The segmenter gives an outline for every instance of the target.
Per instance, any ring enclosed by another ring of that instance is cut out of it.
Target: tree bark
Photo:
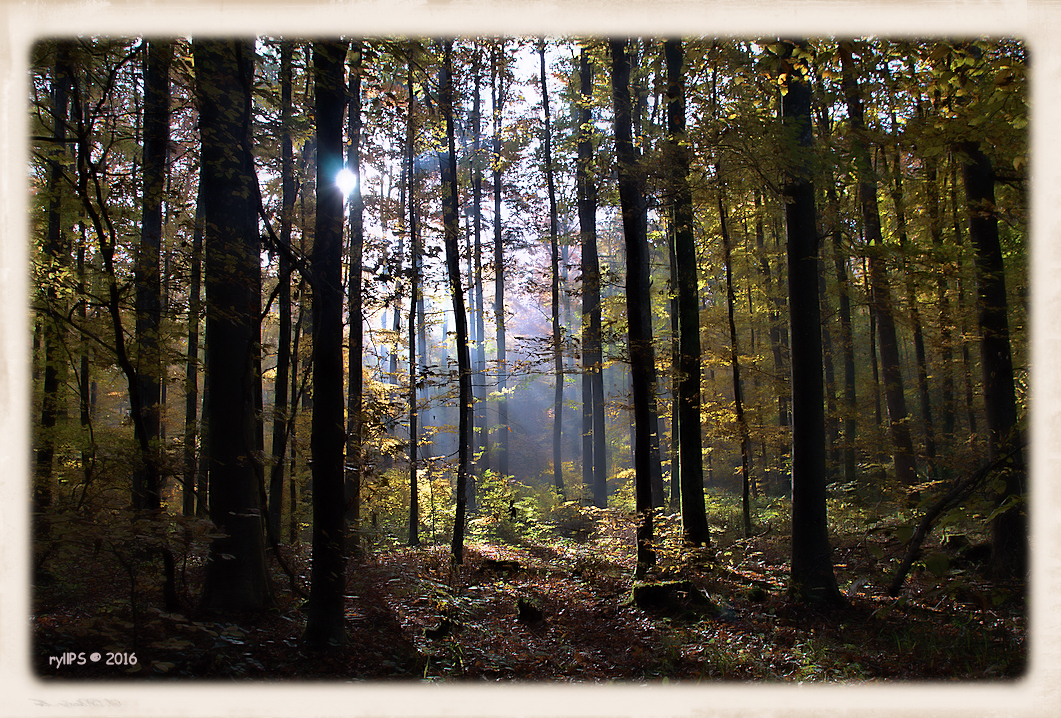
[[[977,286],[977,316],[980,333],[981,362],[988,433],[989,459],[992,461],[1022,445],[1017,420],[1017,410],[1008,320],[1008,299],[1005,280],[1005,268],[999,239],[994,191],[994,173],[991,162],[978,143],[967,141],[958,146],[963,156],[962,170],[969,224],[969,238],[974,251]],[[999,507],[1009,506],[995,517],[991,524],[992,554],[991,565],[994,576],[1025,578],[1027,571],[1027,517],[1023,501],[1025,493],[1025,472],[1022,452],[1016,450],[1013,461],[1016,467],[1005,472],[1003,490],[995,497]]]
[[[710,543],[710,533],[706,516],[703,482],[703,454],[701,420],[701,380],[702,376],[697,265],[692,197],[688,176],[690,164],[685,113],[684,52],[680,41],[668,40],[664,46],[667,75],[667,106],[668,152],[673,156],[669,167],[673,198],[673,239],[676,269],[678,328],[679,326],[676,402],[677,435],[672,427],[672,439],[679,447],[679,473],[671,479],[679,482],[684,539],[695,546]]]
[[[496,452],[498,472],[503,478],[509,474],[509,434],[508,405],[506,393],[508,375],[506,337],[504,249],[501,218],[502,200],[502,176],[501,133],[502,113],[506,95],[506,86],[501,57],[505,46],[503,42],[500,46],[492,49],[493,169],[494,216],[493,221],[495,286],[494,297],[494,308],[496,328],[498,415]]]
[[[143,190],[141,232],[135,271],[136,299],[137,381],[147,446],[144,464],[133,471],[133,506],[139,510],[157,511],[161,506],[160,445],[161,364],[160,349],[161,299],[160,263],[162,227],[162,207],[169,133],[169,67],[174,47],[169,42],[150,41],[147,46],[144,70]]]
[[[288,391],[292,352],[291,273],[290,258],[282,251],[279,256],[279,333],[274,391],[274,398],[269,505],[269,518],[274,538],[280,539],[281,531],[284,470],[288,437]],[[293,42],[286,40],[281,43],[280,79],[281,87],[281,176],[282,206],[280,218],[280,237],[285,246],[291,246],[291,232],[295,201],[294,161],[291,129]]]
[[[408,328],[409,394],[409,479],[410,497],[408,543],[415,547],[420,546],[419,529],[418,456],[418,428],[416,336],[416,313],[420,291],[420,244],[418,222],[417,194],[418,180],[414,165],[415,151],[415,89],[411,64],[407,67],[408,111],[406,142],[406,167],[410,245],[410,288]]]
[[[554,487],[561,496],[564,492],[562,453],[562,437],[564,390],[564,374],[560,312],[560,268],[558,216],[552,156],[552,138],[549,105],[545,50],[545,40],[541,39],[538,46],[540,61],[540,84],[544,117],[543,136],[545,163],[544,167],[549,205],[550,221],[551,293],[552,339],[554,360],[553,445],[553,463]]]
[[[452,60],[452,41],[446,40],[443,47],[443,63],[440,81],[440,103],[445,122],[448,153],[441,165],[441,179],[443,194],[443,217],[448,275],[453,305],[459,378],[458,403],[458,454],[455,521],[452,542],[452,556],[456,564],[463,564],[464,536],[467,502],[466,486],[469,469],[470,423],[472,416],[471,370],[467,319],[462,281],[460,276],[458,238],[459,234],[458,213],[458,194],[453,109]]]
[[[907,487],[917,484],[916,461],[909,428],[890,289],[883,254],[883,242],[877,197],[877,185],[871,164],[862,104],[852,59],[852,44],[848,41],[840,42],[840,52],[843,68],[843,88],[854,134],[853,145],[859,181],[859,193],[862,216],[870,252],[869,261],[873,308],[876,318],[886,401],[888,408],[890,433],[894,449],[893,461],[897,480]]]
[[[202,144],[201,175],[205,222],[204,239],[207,249],[204,275],[207,293],[206,352],[207,390],[210,396],[208,419],[210,518],[225,537],[213,540],[206,570],[202,603],[210,611],[257,611],[272,604],[272,594],[266,569],[259,486],[261,467],[255,465],[256,436],[255,399],[261,387],[258,351],[261,285],[257,215],[254,167],[251,152],[251,90],[254,68],[253,46],[246,42],[197,39],[193,43]]]
[[[792,376],[792,556],[789,591],[794,598],[835,603],[842,601],[835,579],[827,525],[825,430],[820,312],[817,275],[819,242],[811,171],[808,165],[812,139],[810,109],[810,90],[806,77],[807,68],[790,56],[792,48],[788,43],[782,67],[787,76],[787,90],[782,101],[782,111],[790,157],[790,174],[783,187],[788,245],[788,282]]]
[[[650,283],[647,240],[643,215],[646,210],[638,156],[633,146],[630,89],[630,65],[626,40],[610,40],[616,155],[619,178],[619,191],[627,259],[626,293],[628,324],[628,336],[634,407],[634,431],[635,507],[638,514],[637,531],[637,575],[641,576],[656,561],[651,544],[653,532],[652,518],[653,506],[652,484],[653,464],[659,465],[659,452],[652,453],[652,406],[655,402],[655,360],[652,339]]]
[[[597,246],[596,213],[597,195],[593,164],[592,128],[592,102],[593,72],[587,47],[583,46],[580,51],[579,64],[579,125],[577,150],[576,183],[580,232],[583,297],[582,339],[583,355],[583,485],[591,488],[593,504],[603,509],[607,502],[607,469],[604,418],[604,397],[601,328],[601,297],[599,255]]]
[[[343,134],[342,122],[345,105],[344,63],[348,45],[343,42],[314,42],[313,63],[317,144],[316,213],[311,263],[313,282],[313,376],[314,396],[311,437],[313,493],[313,522],[311,588],[304,639],[307,646],[316,649],[334,648],[346,643],[343,599],[345,590],[344,429],[342,338],[342,315],[343,293],[341,276],[342,254],[343,198],[335,180],[343,164],[342,140]]]
[[[362,277],[364,236],[363,219],[364,204],[361,187],[361,98],[362,42],[354,40],[352,47],[348,86],[348,127],[349,145],[346,167],[354,176],[353,188],[348,201],[349,246],[348,263],[348,382],[345,474],[345,498],[348,545],[353,552],[360,552],[362,423],[364,344],[362,298]]]

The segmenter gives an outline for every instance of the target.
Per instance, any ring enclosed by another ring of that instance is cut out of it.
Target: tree
[[[562,435],[564,391],[563,341],[560,320],[560,260],[558,215],[552,154],[552,139],[546,66],[545,40],[541,39],[538,44],[540,63],[540,82],[544,120],[543,125],[544,166],[549,204],[550,230],[551,297],[552,338],[555,376],[553,412],[553,463],[554,487],[558,493],[563,494],[564,489],[562,455]]]
[[[458,240],[459,233],[458,214],[458,196],[453,108],[452,57],[452,40],[443,42],[443,62],[440,75],[440,104],[445,123],[447,155],[440,159],[443,196],[443,217],[447,267],[455,319],[459,390],[458,397],[458,452],[455,519],[452,544],[453,559],[458,565],[463,562],[463,547],[467,494],[466,489],[469,466],[470,430],[472,406],[470,353],[468,343],[468,331],[463,288],[460,274]]]
[[[269,495],[269,517],[273,535],[279,539],[281,532],[284,469],[288,437],[288,390],[292,353],[291,276],[291,258],[282,251],[279,256],[279,333],[274,391],[274,420],[272,434],[272,459]],[[296,196],[294,172],[294,152],[292,136],[292,72],[294,43],[285,39],[280,46],[281,123],[281,180],[282,206],[280,214],[280,241],[290,248]]]
[[[350,143],[347,155],[346,169],[353,174],[348,213],[349,233],[348,272],[348,380],[346,450],[346,493],[347,519],[350,526],[349,534],[354,550],[360,550],[361,483],[362,477],[362,438],[363,422],[362,409],[364,389],[362,368],[364,347],[363,326],[362,275],[364,243],[363,212],[364,208],[361,185],[361,139],[362,127],[361,104],[361,80],[363,56],[363,43],[355,40],[352,44],[349,78],[348,134]]]
[[[976,141],[967,141],[958,146],[963,155],[962,168],[970,241],[974,249],[977,286],[977,316],[980,333],[981,360],[988,433],[989,458],[993,460],[1020,447],[1008,319],[1008,304],[1003,257],[999,241],[994,190],[995,177],[990,160]],[[1023,458],[1019,451],[1011,469],[1005,473],[1005,485],[998,495],[999,509],[991,524],[992,548],[992,572],[999,576],[1024,577],[1027,570],[1027,520],[1022,500],[1025,492]]]
[[[677,407],[677,441],[679,446],[681,510],[686,541],[695,545],[707,544],[710,538],[705,509],[703,489],[702,434],[700,421],[702,376],[697,268],[692,197],[688,177],[690,165],[685,115],[685,88],[683,66],[684,55],[681,40],[668,40],[664,46],[668,82],[667,89],[668,152],[671,188],[673,195],[672,230],[677,276],[677,308],[679,331],[679,358],[677,390],[675,400]]]
[[[345,103],[344,63],[348,44],[336,41],[314,42],[313,63],[318,156],[316,181],[317,205],[311,265],[313,281],[313,382],[315,390],[312,420],[313,533],[311,587],[304,641],[308,646],[319,649],[340,646],[346,643],[343,606],[345,574],[344,428],[342,338],[343,287],[341,278],[342,256],[343,196],[336,181],[343,164],[342,144]]]
[[[619,176],[619,190],[627,263],[626,294],[628,325],[628,341],[633,389],[635,446],[634,450],[636,510],[638,514],[637,533],[637,575],[641,575],[656,561],[650,544],[653,533],[652,514],[653,503],[652,488],[653,463],[659,465],[659,451],[652,452],[652,435],[655,428],[651,410],[655,402],[655,361],[652,337],[650,282],[647,238],[644,232],[645,199],[642,184],[638,177],[638,157],[633,145],[630,91],[630,66],[626,40],[613,40],[609,42],[611,51],[616,157]]]
[[[853,45],[850,41],[842,41],[839,48],[843,69],[843,87],[853,134],[852,145],[858,177],[861,213],[868,246],[872,307],[876,320],[885,395],[888,410],[890,433],[894,449],[894,464],[896,477],[900,483],[908,487],[917,483],[916,461],[909,429],[891,295],[883,254],[883,241],[877,196],[877,184],[872,167],[863,108],[852,57]]]
[[[785,91],[782,102],[784,139],[789,161],[788,175],[783,188],[787,241],[792,393],[792,523],[790,592],[796,599],[838,602],[842,600],[834,574],[827,528],[825,429],[820,308],[818,293],[818,257],[819,241],[809,153],[812,145],[810,98],[806,61],[808,54],[805,43],[784,42],[781,68]]]
[[[593,74],[588,48],[583,44],[579,56],[578,133],[576,175],[576,189],[580,233],[583,294],[582,312],[583,378],[583,484],[592,488],[593,502],[597,507],[604,508],[607,502],[607,467],[604,413],[604,391],[601,328],[601,278],[597,242],[596,213],[597,195],[593,164],[592,90]]]
[[[172,43],[164,41],[150,41],[147,46],[144,79],[143,199],[140,242],[138,247],[135,279],[136,287],[136,315],[135,332],[138,348],[137,381],[147,445],[145,462],[133,472],[133,506],[138,509],[156,511],[160,508],[160,418],[162,361],[160,353],[161,295],[160,264],[163,192],[166,173],[169,135],[169,69],[173,50]]]
[[[508,402],[506,394],[509,370],[507,364],[505,300],[505,275],[502,215],[502,169],[501,138],[503,109],[506,102],[506,71],[502,58],[506,44],[503,40],[491,49],[491,86],[493,130],[492,148],[494,216],[493,221],[495,286],[494,291],[494,310],[496,330],[498,413],[496,450],[498,473],[506,477],[509,472],[509,435]]]
[[[255,397],[260,391],[259,323],[261,287],[254,164],[251,149],[251,93],[255,55],[250,42],[196,38],[193,44],[201,142],[201,175],[206,253],[204,276],[208,303],[206,325],[206,383],[210,396],[207,425],[209,429],[210,519],[225,536],[212,541],[202,598],[204,608],[214,611],[259,611],[273,602],[266,568],[260,504],[261,466],[255,459],[258,444]]]

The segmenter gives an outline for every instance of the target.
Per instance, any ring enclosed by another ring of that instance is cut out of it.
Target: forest
[[[330,38],[86,37],[36,42],[28,76],[32,363],[32,668],[44,680],[286,679],[457,681],[753,681],[1002,680],[1023,677],[1028,663],[1028,55],[1019,39],[525,37]]]

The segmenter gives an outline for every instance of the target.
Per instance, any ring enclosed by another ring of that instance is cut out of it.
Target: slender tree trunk
[[[540,63],[540,84],[544,117],[543,138],[545,165],[544,169],[549,203],[550,223],[551,289],[552,338],[555,376],[553,413],[553,463],[554,487],[559,494],[563,495],[564,491],[562,456],[562,436],[564,388],[563,344],[560,319],[560,268],[558,215],[552,157],[552,144],[551,121],[549,108],[547,74],[544,38],[538,44]]]
[[[471,129],[473,140],[473,156],[471,161],[472,179],[473,242],[474,274],[476,354],[474,369],[474,387],[476,412],[474,420],[476,435],[473,463],[476,474],[489,465],[489,433],[486,398],[485,312],[483,290],[482,243],[482,187],[483,183],[481,133],[481,49],[476,45],[473,57],[473,104],[471,120]],[[474,511],[474,493],[469,498],[469,510]]]
[[[344,63],[348,45],[344,42],[315,42],[313,49],[313,66],[318,157],[316,185],[317,204],[311,264],[313,280],[313,383],[315,391],[312,420],[313,537],[312,544],[311,588],[304,639],[309,647],[320,649],[342,646],[346,641],[343,600],[345,590],[344,431],[342,336],[342,313],[343,295],[341,275],[342,255],[343,198],[336,180],[343,163],[342,140],[342,122],[345,105]]]
[[[580,85],[579,94],[579,126],[577,151],[576,182],[580,231],[583,296],[582,340],[583,350],[583,485],[591,488],[594,506],[605,508],[607,501],[607,471],[604,414],[604,394],[601,325],[601,294],[599,256],[597,243],[596,216],[597,193],[594,175],[592,137],[592,103],[593,73],[587,48],[583,46],[580,51],[579,66]]]
[[[632,142],[632,117],[630,93],[630,63],[625,40],[610,40],[615,124],[615,140],[627,264],[626,296],[627,300],[628,332],[634,407],[635,443],[634,451],[635,477],[635,507],[638,514],[637,537],[637,576],[642,576],[649,566],[655,563],[654,551],[651,546],[653,502],[652,487],[653,463],[659,465],[659,452],[652,453],[652,407],[655,403],[655,363],[652,335],[649,262],[643,214],[646,210],[642,183],[638,178],[639,158]]]
[[[472,415],[471,370],[467,322],[462,281],[460,276],[458,240],[459,228],[457,211],[459,206],[458,195],[453,109],[452,58],[452,41],[447,40],[443,47],[443,63],[440,80],[440,104],[445,120],[448,155],[442,163],[443,215],[447,266],[453,305],[459,378],[458,454],[455,520],[452,543],[452,556],[456,564],[463,563],[465,517],[467,505],[466,483],[469,470],[470,426]]]
[[[506,393],[508,376],[506,338],[504,249],[501,219],[502,197],[501,134],[502,111],[505,103],[506,89],[501,57],[504,47],[494,47],[492,57],[493,164],[494,224],[494,260],[495,278],[494,307],[496,327],[497,363],[498,419],[497,464],[499,473],[502,477],[509,475],[509,434],[508,405]]]
[[[348,135],[350,143],[347,155],[347,168],[355,176],[349,200],[348,221],[349,227],[348,286],[348,380],[346,450],[345,469],[346,474],[345,497],[347,532],[350,550],[360,552],[362,423],[364,344],[362,310],[362,277],[364,234],[360,140],[362,122],[361,103],[362,42],[353,41],[348,86]]]
[[[732,275],[731,245],[723,193],[724,184],[722,180],[721,165],[716,162],[715,173],[719,183],[719,189],[717,197],[726,281],[727,307],[727,315],[730,338],[730,363],[732,375],[735,413],[740,437],[742,493],[742,512],[744,533],[747,538],[751,534],[750,496],[752,479],[751,474],[751,448],[750,435],[744,409],[744,404],[739,361],[738,340],[735,319],[735,294]]]
[[[791,339],[793,429],[792,434],[792,548],[790,593],[798,599],[838,603],[842,601],[835,579],[827,525],[825,432],[820,311],[817,274],[819,244],[813,186],[807,159],[812,142],[810,107],[810,89],[805,75],[807,68],[789,56],[793,46],[789,46],[781,69],[787,76],[787,90],[782,101],[782,113],[785,124],[793,130],[801,152],[792,150],[790,175],[783,188],[786,204],[789,303]]]
[[[281,532],[284,469],[288,436],[288,390],[291,359],[292,324],[290,283],[291,279],[290,258],[282,251],[279,256],[279,333],[274,391],[274,417],[272,433],[272,457],[269,500],[269,518],[273,535],[279,539]],[[280,239],[287,246],[291,246],[291,231],[295,200],[293,145],[291,131],[293,43],[286,40],[281,43],[280,81],[281,85],[281,176],[282,208],[280,218]]]
[[[64,377],[62,369],[64,364],[61,354],[61,330],[58,321],[47,315],[53,311],[59,314],[66,314],[59,305],[59,292],[55,282],[48,282],[45,288],[43,299],[47,306],[40,316],[41,336],[44,351],[43,386],[40,427],[36,439],[33,498],[35,519],[34,528],[37,556],[35,570],[41,575],[43,561],[47,554],[42,543],[50,535],[44,516],[53,503],[53,468],[55,448],[54,431],[62,412],[60,392]],[[61,270],[68,243],[65,235],[62,209],[64,161],[66,154],[69,97],[71,78],[67,43],[57,43],[52,88],[54,154],[48,165],[48,197],[47,230],[43,261],[46,272],[58,274]]]
[[[673,157],[670,167],[674,207],[672,220],[676,269],[678,327],[679,327],[677,372],[678,378],[675,395],[677,434],[672,426],[672,435],[679,448],[679,471],[676,476],[672,470],[672,481],[679,482],[684,537],[687,542],[696,546],[711,542],[704,501],[703,452],[701,422],[701,379],[702,375],[697,267],[692,196],[688,178],[690,161],[686,130],[684,71],[684,53],[681,41],[669,40],[664,45],[667,79],[668,151]]]
[[[861,98],[855,78],[855,70],[851,56],[852,44],[846,41],[839,43],[844,74],[843,86],[854,135],[853,143],[859,180],[859,191],[862,216],[870,251],[869,261],[873,308],[876,318],[891,437],[895,452],[893,458],[896,476],[900,483],[908,487],[917,483],[916,462],[908,422],[890,289],[883,255],[883,240],[877,200],[877,184],[872,170]]]
[[[769,327],[768,331],[773,361],[775,383],[777,387],[777,425],[782,436],[786,434],[789,428],[789,387],[786,379],[788,368],[785,359],[785,351],[782,341],[782,312],[785,302],[779,298],[778,291],[775,287],[768,254],[765,245],[765,235],[761,195],[758,191],[754,197],[756,218],[755,223],[756,246],[760,261],[760,273],[765,283],[765,290],[769,305]],[[778,455],[783,454],[784,450],[779,448]]]
[[[949,272],[938,271],[936,277],[938,316],[941,383],[942,455],[954,448],[955,432],[955,401],[953,339],[953,324],[950,305]],[[935,264],[941,267],[948,266],[944,259],[945,253],[943,242],[941,203],[938,174],[938,159],[934,157],[924,158],[924,185],[932,249],[936,257]],[[942,461],[940,469],[942,479],[949,478],[949,470]]]
[[[415,154],[415,89],[411,64],[407,71],[407,82],[409,95],[406,146],[407,157],[408,201],[410,244],[410,290],[408,327],[409,393],[409,479],[410,495],[408,544],[417,548],[420,544],[419,529],[418,456],[418,430],[416,334],[416,313],[420,291],[420,242],[418,232],[417,186],[418,182],[414,164]]]
[[[201,299],[201,277],[203,238],[203,201],[201,194],[197,199],[192,245],[188,319],[187,357],[185,375],[185,412],[183,461],[183,511],[186,516],[195,515],[197,504],[205,504],[206,494],[200,493],[196,498],[196,445],[200,432],[197,423],[199,356],[199,331],[202,312]]]
[[[917,375],[926,459],[935,474],[936,465],[936,450],[935,427],[932,414],[927,356],[920,310],[917,299],[917,291],[909,264],[910,244],[908,238],[905,202],[902,173],[901,147],[896,144],[894,162],[891,172],[893,176],[890,191],[896,214],[896,230],[903,259],[906,292],[914,341]],[[891,125],[896,125],[894,108],[891,108]],[[884,162],[887,167],[888,157],[885,151]]]

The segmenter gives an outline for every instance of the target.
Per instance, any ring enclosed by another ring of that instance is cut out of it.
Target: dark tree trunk
[[[247,42],[196,39],[193,45],[202,142],[201,177],[205,224],[204,239],[206,247],[205,277],[208,305],[206,328],[206,382],[210,397],[208,413],[210,518],[225,537],[213,540],[206,570],[202,602],[207,611],[259,611],[273,602],[266,566],[260,502],[261,466],[254,463],[257,445],[256,397],[260,392],[259,331],[261,284],[254,166],[251,151],[251,91],[254,69],[253,47]]]
[[[856,467],[855,440],[857,431],[856,378],[849,287],[840,213],[840,199],[837,191],[834,173],[830,172],[826,180],[827,215],[838,298],[838,314],[840,347],[839,351],[843,359],[844,386],[843,401],[842,459],[843,470],[843,482],[848,483],[856,481]],[[820,84],[818,94],[820,99],[818,103],[819,127],[826,142],[830,142],[831,124],[824,88]],[[835,406],[834,391],[834,381],[831,364],[827,373],[831,407]],[[824,287],[827,270],[822,261],[822,283]],[[832,355],[832,349],[829,345],[827,352]],[[821,291],[822,298],[825,302],[825,292]],[[839,429],[839,417],[835,421]],[[822,337],[829,337],[827,332]]]
[[[641,575],[656,561],[651,543],[653,533],[652,516],[653,504],[652,487],[653,463],[659,464],[659,452],[652,453],[653,416],[652,407],[655,402],[655,362],[652,338],[650,283],[648,246],[643,215],[646,209],[642,182],[639,178],[639,158],[633,145],[630,88],[630,65],[626,40],[613,40],[609,42],[611,51],[616,154],[627,263],[626,293],[628,324],[628,337],[634,405],[634,431],[635,507],[638,514],[637,529],[637,575]]]
[[[481,53],[477,44],[474,51],[472,72],[473,76],[473,106],[471,116],[471,129],[473,140],[473,156],[471,162],[472,181],[473,244],[474,272],[476,353],[474,371],[474,386],[476,413],[474,419],[476,437],[474,447],[473,465],[477,474],[489,465],[489,434],[486,407],[486,394],[485,314],[483,289],[482,242],[482,214],[481,210],[483,174],[482,168],[481,125]],[[470,510],[474,510],[474,495],[469,497]]]
[[[344,66],[348,44],[341,42],[317,42],[313,49],[313,63],[317,144],[316,214],[311,262],[313,282],[313,376],[314,396],[311,439],[313,494],[313,524],[311,586],[304,640],[311,648],[322,649],[343,645],[346,641],[343,606],[343,595],[345,590],[344,431],[342,336],[343,289],[341,276],[342,256],[343,198],[335,180],[343,164],[342,140],[345,99]]]
[[[740,438],[742,493],[742,513],[744,534],[747,538],[751,535],[750,497],[752,480],[751,473],[751,448],[750,435],[744,409],[744,404],[739,361],[738,340],[735,319],[735,294],[732,275],[731,248],[725,205],[721,165],[716,162],[715,173],[719,183],[717,202],[719,213],[724,265],[726,280],[727,316],[730,339],[730,362],[732,377],[735,414]]]
[[[891,194],[896,214],[896,227],[900,248],[902,253],[906,292],[914,343],[921,414],[924,436],[925,456],[931,471],[935,474],[936,462],[936,450],[935,427],[932,414],[927,357],[921,314],[917,299],[917,291],[912,273],[908,265],[910,250],[908,237],[902,172],[901,147],[897,144],[895,148],[894,164],[891,170],[892,175]],[[896,125],[894,108],[891,108],[891,125]],[[888,160],[885,151],[884,162],[887,167]]]
[[[351,550],[358,552],[360,547],[361,481],[363,375],[362,371],[364,347],[362,311],[362,277],[364,236],[363,223],[364,205],[361,188],[361,156],[360,145],[362,120],[361,111],[362,42],[353,41],[349,81],[348,133],[350,144],[347,155],[347,168],[355,176],[349,201],[348,220],[349,226],[348,287],[348,380],[346,452],[345,467],[345,499],[348,542]]]
[[[505,392],[508,379],[504,282],[504,250],[501,218],[502,198],[501,140],[502,109],[505,103],[506,89],[502,60],[503,43],[501,48],[495,47],[492,52],[492,102],[493,124],[493,179],[494,213],[493,221],[495,286],[494,307],[496,327],[498,412],[497,441],[496,448],[498,472],[503,477],[509,475],[509,435],[508,404]]]
[[[785,57],[782,67],[787,76],[787,90],[782,101],[782,112],[791,147],[790,174],[784,186],[788,248],[788,275],[792,377],[792,549],[790,593],[799,600],[820,600],[832,603],[843,601],[835,580],[827,526],[825,430],[820,312],[817,275],[819,246],[811,172],[807,164],[812,141],[810,109],[810,89],[805,76],[806,68],[790,57]]]
[[[702,433],[700,421],[701,403],[701,355],[697,267],[692,196],[688,178],[690,162],[686,131],[684,69],[684,52],[680,41],[670,40],[663,45],[667,70],[667,111],[668,151],[672,156],[669,168],[673,195],[673,239],[676,269],[678,328],[678,377],[674,401],[676,405],[676,431],[672,426],[672,439],[679,447],[679,473],[671,478],[679,483],[684,539],[695,546],[710,543],[710,534],[706,516],[703,483]]]
[[[965,142],[958,146],[963,155],[962,170],[969,221],[969,238],[974,251],[977,286],[977,315],[980,332],[981,361],[988,432],[989,459],[993,460],[1018,448],[1022,444],[1017,421],[1017,410],[1008,320],[1008,301],[1003,257],[999,240],[994,192],[994,173],[990,160],[977,142]],[[992,549],[991,567],[994,576],[1025,578],[1027,571],[1027,516],[1022,500],[1025,493],[1025,472],[1022,454],[1018,450],[1012,468],[1005,472],[1005,486],[997,496],[998,506],[1011,505],[992,520],[991,527]]]
[[[941,382],[942,456],[955,446],[955,402],[953,336],[953,324],[950,305],[949,272],[939,270],[936,274],[937,301],[939,314],[938,318]],[[943,241],[941,202],[938,174],[938,158],[928,156],[924,161],[924,185],[931,240],[937,264],[944,266],[945,251]],[[944,462],[940,464],[941,478],[949,479],[949,470]]]
[[[916,461],[909,429],[890,288],[883,256],[883,242],[877,197],[877,185],[871,163],[862,103],[855,77],[855,70],[851,56],[852,46],[849,41],[840,42],[840,51],[843,67],[843,87],[854,134],[853,145],[859,181],[859,195],[863,221],[870,252],[869,261],[873,311],[876,316],[879,344],[891,438],[894,448],[894,467],[898,481],[908,487],[917,483]]]
[[[143,465],[133,471],[133,506],[139,510],[157,511],[161,507],[160,446],[161,363],[160,352],[161,296],[160,263],[162,227],[162,206],[166,172],[167,147],[169,139],[169,68],[174,46],[168,42],[150,41],[147,48],[144,73],[143,188],[141,234],[137,254],[135,278],[136,294],[137,381],[147,445]]]
[[[445,120],[448,155],[441,164],[441,177],[443,196],[443,216],[448,274],[453,305],[459,378],[458,409],[458,454],[455,521],[452,542],[453,561],[458,564],[463,563],[464,538],[467,498],[466,489],[469,466],[470,422],[472,414],[471,371],[467,319],[465,308],[463,287],[459,267],[459,252],[458,195],[453,110],[452,61],[452,41],[445,41],[443,51],[443,63],[440,81],[440,104]]]
[[[44,353],[43,362],[43,394],[39,432],[36,438],[33,497],[35,520],[34,529],[39,562],[48,554],[40,543],[49,535],[44,515],[52,505],[55,443],[54,431],[62,411],[59,391],[64,379],[61,330],[57,321],[46,314],[50,311],[65,315],[59,304],[59,292],[55,282],[48,282],[42,297],[47,304],[39,320]],[[68,54],[68,44],[61,42],[57,44],[52,86],[54,153],[48,168],[48,197],[47,230],[43,261],[46,271],[58,274],[62,266],[68,243],[63,227],[62,205],[63,163],[65,158],[71,77]],[[38,564],[35,569],[40,571],[42,567]]]
[[[552,336],[555,380],[553,410],[553,463],[554,487],[561,496],[564,491],[562,456],[562,437],[564,382],[564,373],[560,316],[560,268],[558,215],[552,157],[552,135],[551,131],[545,50],[545,41],[540,39],[538,47],[540,60],[540,84],[544,117],[543,138],[545,165],[544,169],[549,203],[550,225]]]
[[[288,437],[288,388],[292,352],[291,275],[290,257],[282,251],[279,256],[279,296],[279,333],[274,391],[274,417],[272,433],[272,460],[269,493],[269,518],[273,534],[278,540],[281,533],[284,470]],[[280,80],[281,86],[281,176],[282,208],[280,218],[280,240],[286,246],[291,246],[292,222],[295,204],[294,158],[291,129],[293,42],[284,40],[281,44]]]
[[[196,440],[201,434],[197,421],[199,354],[200,323],[202,314],[201,299],[201,276],[203,241],[203,199],[200,192],[197,202],[192,244],[188,318],[187,355],[185,374],[185,411],[183,459],[183,513],[188,516],[196,514],[196,504],[206,504],[206,494],[196,495]]]
[[[774,280],[765,244],[765,237],[762,200],[758,191],[754,199],[756,215],[755,228],[757,250],[760,260],[760,273],[765,283],[765,291],[769,304],[769,325],[768,334],[772,353],[775,382],[777,389],[777,424],[783,438],[789,429],[789,388],[787,379],[788,369],[785,359],[785,347],[782,340],[782,310],[786,304],[775,288]],[[778,464],[782,463],[779,456],[784,453],[783,444],[778,449]],[[764,472],[768,478],[771,470],[764,466]],[[777,471],[780,476],[781,470],[778,466]]]
[[[579,63],[580,88],[579,93],[579,127],[577,153],[576,180],[582,254],[581,261],[583,296],[582,342],[583,350],[583,484],[591,488],[594,506],[605,508],[607,501],[607,472],[604,415],[603,362],[602,360],[600,271],[597,242],[596,219],[597,194],[593,168],[592,115],[591,105],[593,82],[592,68],[586,47],[581,47]]]
[[[415,547],[420,545],[419,529],[418,458],[418,430],[416,334],[416,318],[420,287],[420,244],[418,224],[417,192],[418,182],[414,164],[415,150],[415,89],[411,63],[407,70],[407,85],[409,94],[406,145],[407,161],[406,176],[409,184],[407,190],[410,243],[410,287],[408,328],[409,416],[409,479],[410,497],[408,543]]]

